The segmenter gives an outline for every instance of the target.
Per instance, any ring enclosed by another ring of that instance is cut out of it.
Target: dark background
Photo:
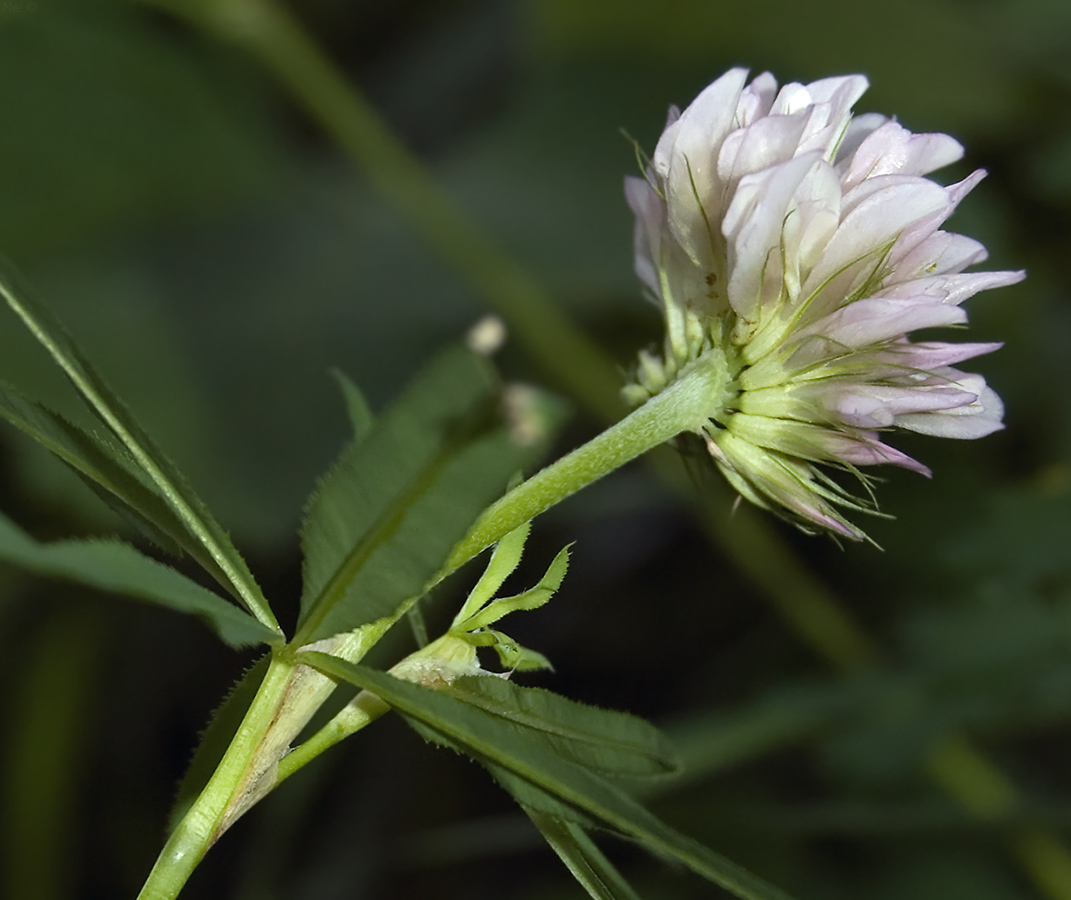
[[[945,130],[966,144],[966,160],[938,176],[951,182],[979,166],[991,172],[951,222],[989,246],[991,268],[1027,268],[1027,282],[971,300],[971,340],[1005,340],[1006,348],[975,363],[1007,402],[1007,431],[975,444],[906,437],[895,443],[934,468],[934,480],[892,471],[878,491],[894,520],[863,523],[884,551],[773,529],[881,647],[880,662],[843,679],[643,465],[632,465],[538,521],[527,578],[567,542],[577,540],[569,579],[551,606],[511,623],[511,634],[553,659],[558,671],[530,679],[573,697],[646,715],[677,736],[693,774],[651,801],[658,814],[801,898],[1001,900],[1042,896],[1007,846],[1016,827],[1046,827],[1071,840],[1071,556],[1069,213],[1071,209],[1071,6],[1061,0],[933,0],[892,3],[664,0],[393,0],[309,0],[290,8],[457,200],[626,368],[639,348],[660,340],[658,312],[643,301],[631,268],[631,223],[620,182],[637,164],[623,129],[651,150],[671,101],[683,105],[731,64],[801,82],[859,70],[873,85],[856,109],[894,114],[912,131]],[[232,532],[284,622],[292,621],[301,580],[295,534],[306,495],[346,438],[347,422],[329,368],[343,368],[381,409],[427,356],[486,311],[475,291],[425,245],[298,105],[242,50],[137,2],[0,3],[0,249],[15,261]],[[4,637],[2,892],[18,898],[134,897],[162,842],[170,799],[209,713],[254,656],[230,652],[195,621],[0,570],[0,632]],[[211,853],[183,896],[250,898],[582,897],[582,893],[505,795],[473,764],[425,746],[398,721],[384,720],[293,779],[234,828]],[[61,465],[8,429],[0,433],[2,508],[38,537],[127,532]],[[979,819],[942,791],[926,773],[949,734],[967,735],[1023,791],[1020,800]],[[0,376],[73,415],[78,403],[35,343],[9,315],[0,327]],[[606,846],[646,897],[717,896],[717,889],[611,842]],[[508,376],[540,382],[545,376],[512,344],[500,359]],[[560,441],[563,450],[596,432],[597,422],[578,411]],[[449,587],[430,612],[433,625],[450,611]]]

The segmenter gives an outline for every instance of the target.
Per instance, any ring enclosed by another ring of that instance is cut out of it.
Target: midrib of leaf
[[[645,744],[625,738],[596,735],[561,726],[547,719],[520,709],[515,709],[471,693],[448,688],[447,692],[461,701],[477,707],[492,715],[512,723],[572,742],[584,744],[592,747],[609,746],[649,758],[659,757]]]
[[[418,476],[410,480],[406,489],[391,499],[384,510],[371,525],[367,533],[355,544],[310,606],[308,617],[302,622],[293,643],[298,646],[304,643],[309,635],[315,632],[334,606],[343,600],[352,581],[360,572],[378,548],[386,544],[404,522],[407,509],[434,484],[438,474],[447,466],[457,449],[448,443],[423,466]]]
[[[464,745],[466,752],[479,762],[486,761],[506,769],[576,809],[585,811],[626,835],[639,840],[654,851],[679,861],[697,873],[724,887],[745,900],[792,900],[789,896],[726,858],[672,829],[627,795],[585,768],[544,750],[536,745],[525,748],[529,756],[542,757],[543,766],[533,765],[521,756],[505,750],[473,728],[469,723],[441,713],[437,708],[443,701],[457,703],[464,702],[361,666],[357,666],[323,653],[306,651],[298,658],[333,678],[344,680],[375,693],[385,702],[452,740]]]
[[[548,843],[593,900],[640,900],[637,894],[580,827],[524,804],[523,809]]]
[[[220,545],[208,526],[186,500],[150,454],[104,399],[92,374],[61,345],[11,289],[4,278],[0,278],[0,293],[33,335],[49,353],[94,410],[113,432],[159,489],[176,513],[207,550],[230,584],[250,611],[259,621],[275,631],[280,632],[278,624],[252,577],[241,571]]]

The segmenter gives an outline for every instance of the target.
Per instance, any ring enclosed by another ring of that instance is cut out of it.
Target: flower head
[[[870,498],[853,496],[822,467],[846,469],[868,484],[859,467],[890,463],[929,475],[924,466],[884,442],[884,432],[896,427],[937,436],[976,439],[1001,428],[1002,404],[980,376],[961,372],[953,365],[999,347],[992,343],[911,342],[912,331],[967,322],[961,302],[980,291],[1020,281],[1023,272],[963,273],[987,255],[981,243],[940,229],[960,201],[985,175],[979,170],[957,184],[943,186],[923,176],[960,158],[963,148],[948,135],[912,133],[893,120],[873,114],[852,117],[851,108],[868,86],[860,74],[780,87],[768,72],[746,83],[747,71],[735,68],[707,87],[683,113],[673,109],[644,178],[627,178],[626,197],[635,214],[636,272],[665,310],[666,338],[662,356],[644,352],[625,398],[637,405],[663,390],[691,365],[724,366],[727,389],[713,398],[701,435],[718,466],[741,495],[811,530],[825,529],[856,539],[865,536],[838,508],[872,509]]]

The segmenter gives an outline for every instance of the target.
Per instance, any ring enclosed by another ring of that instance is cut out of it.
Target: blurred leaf
[[[53,358],[91,409],[125,447],[133,460],[155,484],[176,515],[184,524],[195,546],[202,545],[210,558],[198,549],[195,558],[225,587],[236,595],[259,620],[274,628],[278,627],[265,598],[247,566],[227,535],[175,466],[153,443],[134,418],[108,388],[62,327],[45,307],[33,300],[27,291],[16,288],[17,280],[10,266],[0,258],[0,292],[10,307]]]
[[[342,391],[351,425],[354,433],[354,442],[359,444],[365,439],[373,427],[375,418],[364,395],[356,384],[341,370],[336,369],[331,371],[338,382]]]
[[[576,879],[594,900],[640,900],[635,892],[593,842],[583,829],[573,823],[525,806],[526,812],[547,842],[562,860]]]
[[[21,256],[96,237],[110,229],[144,225],[167,217],[214,212],[271,185],[280,176],[282,153],[265,120],[254,84],[221,53],[204,46],[192,51],[131,3],[52,0],[21,8],[4,8],[0,37],[0,120],[8,124],[0,149],[0,244]]]
[[[667,826],[621,790],[589,770],[559,755],[549,740],[528,729],[520,729],[497,716],[447,694],[399,680],[387,674],[351,664],[318,652],[301,653],[301,659],[333,678],[351,683],[374,693],[397,710],[427,738],[463,752],[496,773],[508,776],[507,789],[516,794],[521,785],[529,786],[522,801],[542,812],[582,823],[593,819],[638,842],[655,854],[674,860],[746,900],[785,900],[788,896],[730,861]],[[548,809],[540,800],[541,794],[553,801]]]
[[[271,642],[278,639],[278,634],[223,598],[207,590],[178,572],[141,554],[131,546],[114,541],[64,541],[45,545],[36,542],[0,513],[0,560],[46,577],[64,579],[106,592],[115,593],[154,603],[202,618],[227,643],[236,647]]]
[[[790,0],[755,0],[747,5],[712,3],[701,0],[672,0],[661,5],[653,21],[643,0],[572,3],[567,0],[547,0],[533,5],[536,31],[544,48],[578,57],[640,55],[647,60],[670,60],[678,68],[690,61],[695,69],[705,67],[708,82],[734,63],[755,66],[755,73],[774,63],[784,70],[776,73],[781,81],[804,81],[852,71],[866,72],[884,97],[896,96],[901,116],[909,103],[916,118],[945,123],[944,127],[993,126],[1015,114],[1018,100],[1014,56],[1001,29],[986,30],[978,16],[964,17],[958,3],[921,0],[900,0],[893,16],[885,9],[861,7],[852,0],[817,0],[809,5],[804,17]],[[904,46],[924,62],[916,66],[904,66]],[[691,98],[679,97],[674,99],[683,106]]]
[[[393,613],[404,601],[420,594],[480,512],[501,494],[510,476],[535,458],[543,442],[520,447],[497,421],[495,383],[488,363],[466,350],[456,349],[440,356],[378,422],[363,442],[351,444],[324,478],[310,501],[301,534],[305,563],[298,641],[302,644],[352,629]]]
[[[100,690],[99,675],[105,656],[102,624],[83,608],[62,610],[40,623],[40,633],[31,636],[27,656],[20,661],[22,679],[8,685],[4,763],[1,781],[5,803],[0,804],[2,847],[0,854],[0,891],[7,897],[31,897],[37,900],[65,900],[76,895],[77,869],[69,862],[77,856],[77,813],[91,761],[86,751],[86,733],[93,734],[93,696]]]

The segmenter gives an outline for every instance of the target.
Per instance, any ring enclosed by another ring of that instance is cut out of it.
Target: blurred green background
[[[643,301],[631,268],[631,223],[620,182],[637,164],[622,129],[652,149],[670,103],[683,104],[732,64],[798,81],[862,71],[873,84],[857,110],[891,113],[913,131],[945,130],[966,144],[966,160],[939,176],[951,181],[980,166],[991,172],[951,222],[990,247],[990,268],[1027,268],[1027,282],[972,301],[970,340],[1005,340],[1006,348],[976,364],[1007,402],[1007,431],[975,444],[904,438],[896,443],[934,468],[934,481],[891,471],[879,499],[896,520],[864,523],[885,552],[776,530],[882,647],[879,663],[839,677],[644,466],[634,464],[539,520],[528,555],[534,572],[565,542],[577,540],[572,571],[556,601],[513,630],[558,666],[537,681],[575,698],[644,714],[676,735],[691,766],[687,780],[652,799],[657,813],[801,898],[1004,900],[1044,896],[1006,849],[1014,829],[1047,827],[1071,843],[1071,309],[1066,271],[1071,223],[1071,5],[1064,0],[910,0],[867,6],[849,0],[718,2],[699,0],[305,0],[291,10],[460,203],[626,369],[638,348],[660,340],[658,312]],[[425,244],[252,56],[154,8],[120,0],[0,2],[0,243],[231,530],[284,621],[292,621],[301,577],[295,534],[305,496],[347,437],[344,410],[329,369],[343,368],[380,409],[437,346],[461,334],[486,310],[475,291]],[[5,637],[1,894],[30,899],[133,897],[162,843],[170,799],[209,713],[247,664],[192,620],[25,577],[0,570],[0,633]],[[397,721],[384,721],[291,780],[224,837],[188,886],[189,898],[581,897],[580,889],[480,769],[424,746]],[[126,531],[72,476],[13,431],[0,432],[2,508],[39,537]],[[926,775],[928,753],[953,733],[970,736],[1022,791],[1022,799],[981,818],[964,810]],[[9,316],[0,328],[0,377],[77,416],[77,403],[32,338]],[[716,889],[612,844],[609,850],[646,897],[717,896]],[[500,360],[509,376],[545,383],[545,375],[512,344]],[[563,449],[592,435],[599,425],[579,411],[562,437]],[[449,589],[430,615],[449,610]]]

